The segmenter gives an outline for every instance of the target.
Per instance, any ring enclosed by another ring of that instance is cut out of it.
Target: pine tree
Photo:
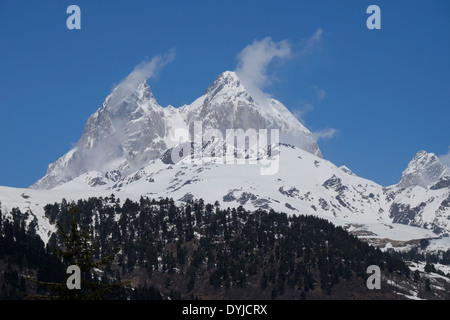
[[[84,230],[79,227],[75,218],[78,211],[73,204],[69,212],[72,216],[72,221],[69,233],[64,232],[58,223],[58,228],[64,243],[61,248],[55,250],[56,255],[60,257],[67,266],[74,265],[79,266],[81,273],[81,289],[69,289],[66,283],[60,283],[36,281],[40,286],[47,288],[50,292],[48,296],[34,296],[30,299],[85,300],[96,300],[122,298],[122,292],[126,285],[119,281],[108,283],[104,278],[102,282],[96,281],[95,271],[110,263],[114,257],[114,254],[102,258],[98,260],[94,259],[95,244],[92,244],[92,234],[91,230]],[[118,253],[117,249],[114,253]]]

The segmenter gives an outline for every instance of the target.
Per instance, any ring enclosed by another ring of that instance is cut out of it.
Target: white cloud
[[[333,138],[339,131],[338,129],[330,128],[326,128],[328,129],[324,129],[312,132],[313,139],[317,142],[320,140],[327,140]],[[300,108],[293,111],[293,115],[296,117],[299,122],[306,126],[307,126],[304,117],[307,112],[314,110],[315,106],[310,103],[303,103],[301,107]]]
[[[302,57],[312,54],[321,42],[323,34],[323,30],[319,27],[311,37],[304,38],[296,48],[295,53],[293,53],[293,47],[289,41],[285,40],[277,42],[268,37],[261,40],[255,40],[244,48],[238,55],[238,64],[236,71],[245,88],[260,105],[264,106],[267,100],[268,94],[263,92],[264,88],[271,84],[271,80],[268,74],[268,68],[271,62],[276,59],[283,60],[294,57]],[[313,132],[313,136],[316,141],[332,138],[339,131],[333,128],[326,129]],[[304,103],[301,108],[293,111],[294,116],[304,125],[304,114],[315,108],[311,103]],[[326,95],[326,91],[315,86],[313,86],[318,101],[322,101]]]
[[[259,40],[255,40],[244,48],[238,55],[238,63],[236,71],[245,88],[257,102],[263,105],[269,95],[263,92],[264,88],[272,83],[267,71],[270,63],[277,59],[284,60],[294,56],[291,43],[287,40],[283,40],[278,42],[274,41],[269,37]],[[322,38],[323,30],[319,27],[312,36],[303,39],[300,43],[300,47],[295,54],[297,56],[305,56],[311,54],[320,42]],[[325,97],[325,91],[321,90],[317,92],[319,101]]]
[[[302,40],[301,45],[301,55],[310,55],[322,40],[323,30],[322,28],[318,28],[313,35]]]
[[[318,102],[319,101],[325,100],[324,99],[326,95],[326,94],[325,90],[318,88],[318,86],[314,86],[313,88],[314,88],[317,98]]]
[[[248,88],[253,89],[257,89],[262,90],[266,86],[271,84],[267,71],[269,64],[275,59],[286,59],[294,56],[291,43],[287,40],[283,40],[278,42],[274,41],[269,37],[267,37],[261,40],[254,40],[252,44],[247,45],[238,55],[238,65],[236,71],[239,77]],[[300,43],[300,48],[296,54],[302,56],[310,55],[322,40],[323,30],[319,27],[312,36],[304,38]],[[323,99],[325,91],[322,91],[318,93]]]
[[[110,105],[115,105],[134,91],[139,84],[147,80],[156,76],[158,72],[175,58],[175,50],[171,49],[168,54],[156,56],[149,61],[144,61],[137,65],[131,73],[123,80],[119,84],[113,91],[109,101],[108,101]]]
[[[313,105],[310,103],[304,103],[301,107],[296,109],[293,111],[293,115],[297,118],[297,120],[303,124],[305,123],[304,115],[308,112],[314,109],[314,105]]]
[[[332,128],[326,128],[328,129],[324,129],[316,131],[312,131],[312,135],[314,140],[318,143],[319,140],[327,140],[333,138],[339,131],[339,130]],[[306,113],[314,109],[313,105],[309,103],[304,103],[300,109],[298,109],[294,110],[293,115],[297,118],[299,122],[306,126],[304,116]]]
[[[246,46],[238,55],[239,62],[236,71],[240,79],[245,83],[243,84],[253,88],[257,88],[261,90],[264,86],[270,84],[269,78],[267,75],[267,69],[270,62],[277,58],[284,59],[291,56],[291,44],[286,40],[278,42],[274,42],[269,36],[260,41],[254,40],[252,44]]]
[[[314,132],[312,132],[313,137],[316,142],[317,142],[320,140],[324,140],[333,138],[338,132],[338,130],[333,128],[327,128],[329,129],[325,129]]]
[[[243,85],[257,103],[262,107],[266,107],[267,102],[268,94],[263,92],[263,88],[270,84],[271,82],[267,73],[267,69],[270,63],[275,59],[285,59],[291,57],[291,44],[286,40],[275,42],[269,37],[267,37],[262,40],[254,40],[252,44],[246,46],[238,55],[238,64],[236,72]]]
[[[438,156],[439,160],[446,166],[449,168],[450,168],[450,145],[447,153],[447,154],[442,155]]]

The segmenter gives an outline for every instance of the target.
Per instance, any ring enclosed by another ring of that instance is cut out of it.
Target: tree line
[[[255,299],[303,299],[336,295],[338,287],[349,284],[348,291],[352,291],[356,283],[361,293],[365,287],[366,270],[369,265],[378,265],[383,271],[409,277],[409,269],[401,258],[382,251],[361,241],[340,227],[318,217],[302,215],[289,215],[271,210],[248,211],[243,208],[221,208],[219,203],[207,204],[201,199],[188,201],[182,205],[176,205],[173,199],[153,199],[141,197],[139,201],[121,200],[113,195],[106,197],[91,198],[71,203],[63,199],[60,203],[49,204],[45,208],[45,213],[50,222],[57,225],[58,232],[54,233],[45,246],[36,233],[36,226],[25,224],[27,216],[16,209],[12,215],[17,221],[3,221],[0,226],[0,259],[15,264],[26,261],[26,266],[37,270],[36,278],[43,282],[65,282],[66,276],[64,262],[56,253],[67,246],[67,238],[63,237],[73,231],[73,222],[77,223],[79,230],[87,230],[92,258],[98,261],[111,257],[110,261],[103,269],[92,272],[90,281],[105,282],[128,281],[129,287],[123,288],[118,296],[110,295],[105,298],[138,299],[204,299],[212,298]],[[26,235],[30,238],[23,242],[16,242],[16,233]],[[28,246],[33,252],[12,250],[13,246]],[[23,290],[19,283],[11,286],[10,281],[7,286]],[[9,241],[7,245],[1,245],[5,241]],[[32,247],[29,242],[36,242]]]

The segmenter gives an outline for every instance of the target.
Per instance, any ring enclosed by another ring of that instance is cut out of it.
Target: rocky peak
[[[422,150],[418,152],[410,162],[407,167],[403,172],[399,185],[402,189],[403,188],[418,186],[427,187],[439,181],[442,177],[446,175],[450,175],[450,170],[440,161],[436,155],[432,153],[428,153]]]

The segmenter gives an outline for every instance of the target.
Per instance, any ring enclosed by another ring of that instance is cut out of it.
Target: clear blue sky
[[[237,65],[237,54],[255,40],[271,37],[273,41],[287,40],[291,45],[293,57],[271,65],[269,72],[273,80],[267,91],[301,117],[311,131],[338,130],[333,136],[319,141],[324,157],[337,165],[346,165],[357,174],[384,185],[397,183],[403,170],[416,152],[423,149],[441,155],[448,153],[450,144],[450,1],[319,0],[299,1],[234,0],[222,1],[156,1],[58,0],[24,1],[0,0],[0,186],[27,187],[43,176],[48,165],[68,151],[80,138],[86,121],[100,106],[113,87],[128,75],[136,65],[157,55],[165,54],[175,47],[176,58],[148,83],[160,104],[178,107],[199,97],[217,75],[226,70],[234,70]],[[381,7],[381,30],[370,30],[366,28],[367,8],[371,3]],[[81,7],[81,30],[68,30],[66,9],[71,3]],[[303,39],[313,35],[318,29],[322,30],[320,41],[307,56],[299,53]]]

